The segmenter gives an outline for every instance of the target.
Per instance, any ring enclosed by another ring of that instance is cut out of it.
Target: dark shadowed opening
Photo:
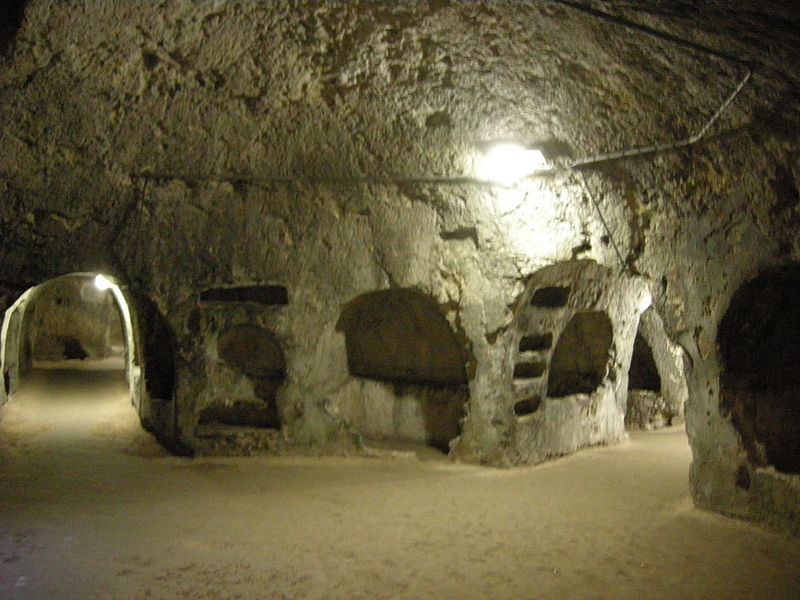
[[[513,409],[516,416],[523,416],[531,414],[537,411],[541,403],[541,398],[538,396],[533,396],[515,403]]]
[[[15,37],[23,22],[27,0],[3,0],[0,4],[0,55],[4,55],[8,52]]]
[[[513,375],[514,379],[521,379],[538,378],[543,374],[546,368],[546,363],[540,362],[521,362],[514,365]]]
[[[792,265],[785,268],[767,271],[740,287],[734,295],[719,328],[718,339],[723,365],[721,376],[721,402],[729,410],[734,424],[741,436],[750,461],[757,465],[771,465],[785,473],[800,473],[800,265]]]
[[[519,349],[520,352],[533,351],[540,351],[549,349],[551,346],[553,337],[551,333],[540,335],[535,335],[525,336],[520,340]]]
[[[628,384],[627,405],[625,417],[626,428],[630,430],[644,429],[649,430],[662,427],[670,423],[673,415],[667,406],[664,398],[661,393],[661,380],[650,345],[639,330],[635,337],[631,361],[628,374]]]
[[[138,300],[139,320],[141,329],[142,347],[144,361],[145,385],[150,398],[161,400],[172,400],[175,384],[175,364],[174,360],[176,345],[175,339],[171,327],[154,302],[141,296]]]
[[[648,390],[657,392],[661,390],[661,379],[657,369],[651,348],[641,333],[637,333],[634,343],[632,358],[629,373],[629,390]]]
[[[570,292],[570,287],[544,287],[536,290],[531,299],[530,304],[534,306],[549,308],[556,308],[566,306]]]
[[[606,373],[613,336],[611,321],[604,312],[595,311],[577,312],[561,333],[554,351],[549,370],[547,397],[560,397],[580,393],[590,393],[596,390]]]
[[[346,305],[337,324],[337,330],[344,333],[349,371],[353,375],[398,384],[407,390],[410,383],[417,390],[416,397],[421,401],[429,444],[445,449],[447,442],[458,433],[467,395],[466,354],[447,320],[435,302],[416,290],[401,289],[380,291],[361,295]]]

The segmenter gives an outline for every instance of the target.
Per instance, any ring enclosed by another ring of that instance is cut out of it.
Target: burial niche
[[[422,293],[407,289],[375,291],[358,297],[346,305],[337,324],[337,330],[345,334],[346,355],[350,373],[355,376],[392,384],[393,395],[383,403],[390,402],[391,406],[379,406],[380,402],[370,398],[366,400],[367,411],[374,414],[365,416],[365,421],[376,420],[376,414],[383,412],[392,415],[392,422],[375,429],[377,437],[406,439],[422,442],[441,449],[447,449],[449,441],[459,434],[464,405],[468,396],[465,352],[437,304]]]
[[[288,293],[287,288],[283,286],[270,285],[268,286],[251,286],[227,288],[214,288],[203,291],[200,295],[200,302],[207,302],[226,303],[233,302],[247,302],[265,305],[271,305],[282,306],[288,304]]]
[[[285,361],[279,346],[271,334],[258,326],[242,325],[230,328],[219,335],[217,342],[217,351],[225,366],[235,372],[227,376],[220,373],[216,383],[219,396],[200,413],[200,423],[279,429],[281,425],[276,400],[278,391],[285,378]],[[250,385],[242,386],[242,378]]]
[[[795,264],[779,269],[766,271],[737,290],[719,327],[718,340],[723,366],[720,378],[722,404],[730,413],[732,420],[740,435],[749,460],[757,466],[771,465],[785,473],[800,473],[800,265]]]
[[[547,397],[562,397],[577,393],[587,394],[595,391],[605,376],[613,335],[611,321],[605,313],[600,311],[584,311],[575,314],[561,333],[552,356],[548,380]]]
[[[570,287],[564,286],[558,286],[554,287],[546,287],[537,289],[532,296],[530,303],[533,306],[547,308],[558,308],[566,306],[571,291]]]

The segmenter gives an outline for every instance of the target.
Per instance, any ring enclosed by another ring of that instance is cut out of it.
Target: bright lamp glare
[[[103,274],[97,274],[94,280],[94,284],[97,289],[102,291],[110,289],[113,285],[111,281],[107,279]]]
[[[547,162],[541,151],[536,149],[528,149],[516,144],[504,143],[493,146],[480,160],[477,169],[479,178],[504,185],[510,186],[525,177],[547,168]]]
[[[652,298],[651,294],[647,291],[645,291],[644,296],[640,299],[640,303],[639,307],[641,312],[646,311],[652,304]]]

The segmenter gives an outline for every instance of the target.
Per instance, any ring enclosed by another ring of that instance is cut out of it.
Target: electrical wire
[[[366,184],[383,185],[406,184],[433,185],[470,186],[487,187],[511,187],[496,182],[473,177],[459,176],[450,177],[444,176],[362,176],[358,175],[338,176],[274,176],[256,177],[238,174],[220,175],[192,175],[186,174],[142,172],[130,172],[130,177],[147,181],[158,181],[181,180],[191,183],[228,183],[233,184],[242,183],[259,185],[282,184],[312,184],[335,185]]]
[[[582,173],[581,184],[594,207],[609,238],[609,241],[620,263],[620,266],[623,271],[626,270],[627,266],[623,257],[614,239],[613,235],[596,198],[589,188],[588,181],[585,173]]]

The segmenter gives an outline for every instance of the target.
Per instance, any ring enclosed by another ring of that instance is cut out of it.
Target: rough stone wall
[[[617,443],[626,438],[624,419],[627,402],[627,366],[630,362],[634,337],[647,287],[640,279],[627,277],[587,260],[556,264],[537,271],[531,278],[518,303],[515,323],[497,344],[506,348],[506,353],[495,366],[503,375],[503,403],[496,407],[495,420],[504,422],[505,428],[495,427],[505,438],[499,449],[504,454],[494,460],[510,464],[525,462],[539,462],[549,457],[564,455],[589,445]],[[559,348],[572,325],[587,315],[600,318],[585,319],[578,337],[565,343],[583,345],[581,351],[570,348],[571,362],[560,368],[567,381],[555,382]],[[523,350],[523,338],[552,334],[552,345],[535,350]],[[541,290],[566,290],[555,302],[537,301]],[[580,375],[594,377],[599,357],[599,377],[586,386],[586,381],[572,381],[576,368]],[[537,374],[519,373],[519,364],[541,364],[541,371]],[[609,339],[604,342],[606,326]]]
[[[777,2],[703,3],[603,2],[601,8],[753,62],[755,76],[703,142],[690,148],[557,173],[510,190],[458,182],[431,182],[417,178],[470,175],[477,143],[509,137],[542,145],[556,161],[684,136],[697,130],[744,75],[742,67],[579,11],[558,2],[328,2],[190,2],[150,3],[30,0],[24,21],[0,67],[0,270],[3,289],[22,289],[63,273],[100,270],[116,275],[138,300],[137,314],[164,315],[157,339],[166,340],[175,378],[156,422],[174,422],[183,444],[198,445],[195,433],[207,388],[206,344],[220,330],[200,308],[199,295],[204,289],[246,285],[284,285],[291,301],[275,315],[240,307],[247,324],[266,325],[282,343],[287,378],[277,398],[285,413],[280,438],[297,445],[337,444],[352,437],[330,408],[342,387],[350,384],[342,335],[334,328],[343,305],[363,293],[388,288],[414,288],[436,300],[469,350],[471,365],[467,413],[454,455],[494,465],[537,458],[509,441],[517,398],[510,393],[510,331],[530,274],[552,263],[585,258],[618,271],[616,247],[627,266],[649,280],[666,331],[691,357],[687,427],[693,450],[692,490],[699,505],[789,526],[799,521],[797,477],[748,468],[740,437],[720,404],[716,330],[734,290],[764,267],[797,259],[800,98],[797,74],[800,56],[796,10]],[[749,489],[735,485],[742,466],[750,475]]]

